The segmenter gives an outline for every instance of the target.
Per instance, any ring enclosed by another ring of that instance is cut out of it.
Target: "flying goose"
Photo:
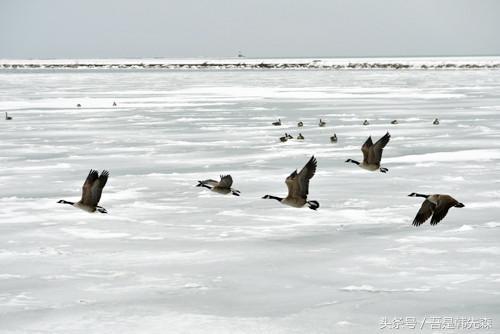
[[[391,124],[395,125],[399,123],[398,122],[397,120],[393,120],[392,122],[391,120]]]
[[[464,207],[464,204],[459,202],[452,197],[448,195],[444,195],[438,194],[429,195],[414,193],[407,196],[414,197],[421,197],[425,198],[416,216],[413,221],[412,225],[416,226],[420,226],[422,224],[432,216],[430,224],[435,225],[439,223],[446,216],[448,212],[451,207],[456,207],[460,208]]]
[[[435,120],[433,122],[434,125],[439,125],[439,123],[440,123],[438,118],[435,118]]]
[[[361,148],[363,155],[363,162],[361,163],[355,160],[347,159],[346,162],[351,162],[357,165],[361,168],[371,171],[381,170],[379,171],[385,173],[389,170],[386,168],[380,167],[380,163],[384,147],[386,146],[390,139],[390,135],[388,132],[374,144],[373,143],[370,135]]]
[[[366,126],[370,124],[368,120],[364,120],[363,125]]]
[[[337,138],[336,134],[334,132],[334,135],[330,137],[330,141],[333,143],[336,143],[338,139]]]
[[[81,200],[75,203],[63,200],[58,201],[57,203],[68,204],[81,209],[88,212],[93,212],[97,211],[101,213],[107,213],[106,209],[98,205],[99,201],[101,197],[102,191],[108,179],[109,171],[104,170],[99,177],[98,171],[91,169],[86,179],[82,188],[82,196]]]
[[[297,135],[297,140],[304,140],[304,137],[300,132],[298,136]]]
[[[198,181],[197,187],[204,187],[218,193],[222,194],[226,194],[231,193],[236,196],[240,196],[240,191],[232,189],[231,187],[233,183],[233,178],[229,175],[220,175],[220,182],[212,179],[208,179],[203,181]]]
[[[10,115],[9,117],[7,112],[5,112],[5,120],[12,120],[12,118]]]
[[[320,206],[318,202],[313,200],[309,201],[307,199],[309,184],[309,180],[314,176],[317,165],[317,161],[313,155],[311,158],[298,174],[296,170],[286,178],[285,182],[288,188],[288,197],[282,198],[270,195],[266,195],[261,198],[266,199],[273,199],[278,201],[285,205],[287,205],[298,208],[303,207],[307,204],[310,209],[317,210]]]
[[[272,125],[277,126],[281,126],[281,121],[279,118],[278,121],[272,123]]]
[[[297,125],[299,127],[303,127],[303,122],[301,121],[299,121]]]
[[[327,123],[321,120],[323,119],[320,119],[319,122],[319,127],[324,127],[326,124]]]

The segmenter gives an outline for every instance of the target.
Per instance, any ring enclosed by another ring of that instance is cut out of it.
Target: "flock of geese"
[[[300,171],[294,170],[285,180],[288,190],[287,197],[280,197],[272,195],[266,195],[261,198],[275,200],[284,205],[298,208],[307,207],[315,211],[321,206],[317,200],[308,200],[310,178],[314,177],[317,167],[317,160],[313,155]],[[432,217],[429,224],[434,225],[442,221],[452,207],[461,208],[465,206],[449,195],[443,194],[426,194],[412,193],[407,196],[425,198],[411,225],[419,226]],[[82,198],[77,202],[72,202],[61,199],[58,203],[71,205],[88,212],[108,213],[106,209],[98,205],[109,176],[109,172],[105,170],[100,174],[95,170],[90,170],[82,188]],[[389,170],[381,165],[382,154],[391,137],[388,132],[374,143],[370,135],[361,147],[363,158],[362,162],[348,158],[345,163],[352,163],[365,170],[373,172],[378,171],[386,174]],[[233,182],[231,175],[221,175],[219,181],[212,179],[198,181],[197,187],[202,187],[221,194],[231,194],[235,196],[240,196],[240,191],[232,188]],[[282,124],[279,118],[273,125],[278,126]],[[327,124],[320,119],[319,126],[323,127]],[[304,122],[299,122],[297,126],[302,127]],[[435,119],[433,124],[439,124],[439,120]],[[397,124],[395,119],[391,124]],[[287,138],[292,136],[286,134]]]

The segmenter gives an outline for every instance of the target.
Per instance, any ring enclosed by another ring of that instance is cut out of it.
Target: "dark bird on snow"
[[[279,118],[278,121],[272,123],[272,125],[277,126],[281,126],[281,121]]]
[[[374,144],[373,144],[371,136],[366,140],[361,149],[363,156],[363,162],[361,163],[355,160],[348,159],[344,162],[351,162],[366,170],[373,171],[380,170],[380,172],[387,173],[388,169],[380,166],[380,162],[381,160],[384,147],[386,146],[390,139],[390,135],[387,131],[387,133]]]
[[[107,213],[106,209],[98,205],[100,200],[103,189],[107,182],[109,175],[109,171],[104,170],[99,177],[98,171],[94,170],[90,170],[82,188],[82,195],[81,200],[75,203],[64,200],[57,201],[59,202],[57,203],[68,204],[78,208],[91,213],[97,211],[101,213]]]
[[[432,218],[430,224],[435,225],[439,223],[446,216],[448,212],[451,207],[455,207],[460,208],[464,207],[464,204],[459,202],[451,196],[447,195],[437,194],[429,195],[414,193],[407,196],[414,197],[421,197],[425,198],[416,216],[413,221],[412,225],[419,226],[429,219],[432,215]]]
[[[211,179],[206,180],[202,181],[198,181],[197,187],[204,187],[218,193],[222,194],[226,194],[231,193],[236,196],[240,196],[240,191],[231,188],[233,181],[232,177],[229,175],[220,175],[220,181],[218,181]]]
[[[273,199],[278,201],[282,204],[300,208],[306,205],[313,210],[317,210],[320,206],[318,202],[313,200],[308,201],[307,197],[309,190],[309,181],[315,174],[317,162],[313,155],[311,158],[298,174],[296,170],[287,177],[285,182],[288,188],[288,195],[284,198],[270,195],[266,195],[261,198],[266,199]]]

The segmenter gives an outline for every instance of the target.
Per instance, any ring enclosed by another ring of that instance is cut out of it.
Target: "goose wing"
[[[223,188],[230,189],[233,183],[233,179],[232,179],[231,175],[221,175],[221,179],[218,185],[219,188]]]
[[[365,141],[366,142],[362,145],[361,150],[363,154],[363,161],[366,162],[368,161],[370,147],[374,146],[372,141],[371,136]]]
[[[298,174],[296,170],[286,179],[286,183],[289,191],[288,195],[292,197],[299,197],[305,199],[307,199],[309,185],[309,181],[315,174],[317,166],[317,161],[313,155],[310,160],[306,164]]]
[[[450,208],[459,202],[454,199],[454,198],[448,195],[440,195],[438,199],[436,207],[430,223],[431,225],[435,225],[439,223],[447,214]]]
[[[298,174],[296,169],[295,171],[290,174],[286,179],[285,182],[288,188],[288,197],[295,197],[298,192],[298,182],[297,184],[298,178],[297,179]]]
[[[82,190],[82,195],[81,202],[86,205],[92,205],[92,187],[95,182],[98,178],[99,177],[98,172],[99,171],[91,169],[83,185]]]
[[[91,205],[95,206],[99,203],[102,193],[102,191],[107,182],[109,176],[109,172],[105,170],[104,170],[99,177],[93,184],[91,188],[92,200],[92,201]]]
[[[369,149],[368,160],[369,163],[376,163],[376,164],[380,163],[380,161],[382,157],[383,150],[389,141],[391,136],[388,132],[381,138]]]
[[[422,204],[416,216],[413,221],[412,225],[416,226],[420,226],[422,224],[432,215],[435,209],[436,205],[426,199]]]

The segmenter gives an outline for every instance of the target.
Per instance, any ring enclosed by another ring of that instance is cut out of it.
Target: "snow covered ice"
[[[381,318],[414,317],[420,322],[426,317],[471,317],[492,319],[493,329],[478,332],[500,331],[500,70],[380,70],[306,71],[26,70],[4,70],[0,72],[0,112],[8,111],[13,120],[0,122],[0,333],[373,333],[379,331]],[[310,199],[321,202],[319,211],[290,208],[260,197],[266,194],[286,195],[285,177],[315,154],[319,168],[310,183]],[[439,225],[410,226],[422,199],[407,197],[410,192],[450,194],[466,206],[462,209],[453,208]],[[90,168],[111,171],[100,203],[110,214],[90,214],[56,202],[61,199],[78,200],[83,182]],[[389,173],[369,173],[345,162],[346,158],[361,159],[360,147],[369,135],[380,138],[388,130],[392,136],[381,161]],[[197,181],[230,173],[241,196],[223,196],[195,186]],[[279,136],[304,134],[305,140],[280,143]],[[328,123],[323,129],[317,126],[320,117]],[[339,143],[329,143],[335,131]],[[270,125],[280,117],[282,127]],[[441,124],[431,125],[436,116]],[[434,332],[427,325],[422,332]],[[402,328],[398,333],[416,331]]]

